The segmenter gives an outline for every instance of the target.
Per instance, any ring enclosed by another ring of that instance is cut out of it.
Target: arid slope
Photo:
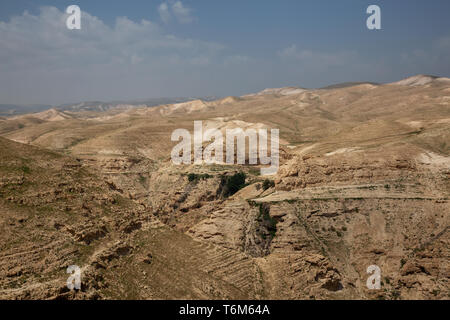
[[[123,112],[57,113],[53,111],[0,119],[0,134],[10,140],[2,139],[0,204],[2,209],[1,234],[0,296],[8,298],[132,298],[155,299],[165,298],[376,299],[446,299],[450,298],[449,233],[450,211],[450,79],[418,75],[392,84],[355,83],[313,90],[295,88],[268,89],[256,94],[211,101],[195,101],[149,108],[133,108]],[[205,127],[228,128],[279,128],[281,167],[275,176],[259,176],[259,166],[203,165],[174,166],[169,157],[175,143],[170,140],[172,131],[180,127],[192,131],[194,120],[202,120]],[[79,263],[86,269],[84,286],[80,293],[65,290],[66,266]],[[246,172],[246,186],[230,198],[223,192],[229,177],[239,171]],[[366,285],[369,265],[380,266],[382,274],[382,290],[369,290]]]

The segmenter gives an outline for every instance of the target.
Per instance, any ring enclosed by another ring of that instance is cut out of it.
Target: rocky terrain
[[[82,102],[73,104],[65,104],[53,107],[53,109],[61,112],[78,113],[76,114],[83,113],[84,118],[91,112],[103,112],[118,113],[135,108],[150,107],[162,105],[162,104],[179,103],[193,100],[193,98],[183,97],[178,98],[160,98],[132,101],[127,101],[105,102],[98,101]],[[4,116],[7,117],[18,116],[28,114],[33,114],[34,117],[36,113],[38,113],[46,111],[52,107],[48,105],[22,105],[0,104],[0,117]],[[209,101],[217,99],[214,97],[203,97],[202,99]]]
[[[450,299],[450,293],[450,204],[450,79],[419,75],[390,84],[352,83],[311,90],[297,87],[264,90],[258,93],[212,101],[196,100],[161,106],[85,112],[47,110],[39,113],[0,118],[0,212],[0,298],[7,299],[399,299]],[[194,120],[202,120],[205,127],[226,128],[276,128],[280,130],[280,168],[275,176],[260,176],[259,165],[174,165],[169,157],[172,149],[171,133],[178,128],[193,129]],[[79,265],[82,269],[82,289],[70,292],[66,286],[68,265]],[[366,284],[370,264],[381,268],[381,290],[369,290]]]

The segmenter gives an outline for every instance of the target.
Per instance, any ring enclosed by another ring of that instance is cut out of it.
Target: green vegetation
[[[270,213],[269,206],[264,204],[258,204],[259,208],[259,212],[258,219],[261,219],[263,223],[266,227],[268,231],[270,234],[271,238],[274,238],[276,234],[277,230],[277,220],[270,216]],[[265,239],[265,235],[263,235],[264,240]]]
[[[22,166],[21,169],[24,173],[29,174],[31,171],[31,169],[27,166]]]
[[[405,265],[406,261],[406,260],[402,258],[400,262],[401,264],[401,268]]]
[[[246,174],[243,172],[238,172],[231,176],[224,175],[221,177],[222,193],[223,197],[227,198],[227,197],[231,196],[236,193],[245,186]]]
[[[275,185],[274,181],[267,179],[265,181],[264,179],[263,186],[262,184],[264,190],[266,190],[275,186]]]
[[[147,179],[147,178],[140,174],[139,176],[139,180],[142,185],[144,185],[146,183]]]
[[[200,180],[205,180],[211,178],[212,176],[208,174],[199,174],[191,173],[189,174],[188,175],[188,181],[191,182],[198,182]]]

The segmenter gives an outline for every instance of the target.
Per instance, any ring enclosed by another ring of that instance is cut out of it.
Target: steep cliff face
[[[254,257],[264,272],[269,296],[293,299],[306,298],[333,298],[436,299],[448,297],[449,265],[448,261],[449,249],[449,164],[438,157],[433,161],[413,147],[397,147],[371,150],[361,150],[355,155],[345,152],[322,156],[302,155],[291,160],[280,170],[275,187],[260,194],[251,191],[254,185],[247,187],[202,221],[188,231],[193,237],[245,252]],[[383,286],[381,290],[370,291],[366,288],[367,268],[371,265],[380,266]]]
[[[154,214],[138,201],[129,200],[120,189],[74,159],[0,138],[1,154],[0,208],[2,213],[0,217],[1,232],[0,297],[4,299],[104,299],[108,298],[135,299],[144,298],[165,299],[250,299],[263,297],[264,289],[259,267],[251,258],[244,253],[212,244],[197,242],[190,237],[161,223]],[[80,291],[70,291],[65,284],[69,276],[65,270],[72,265],[80,267],[82,274],[82,286]]]

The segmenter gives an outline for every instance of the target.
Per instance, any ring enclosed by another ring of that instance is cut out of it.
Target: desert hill
[[[257,298],[262,296],[262,285],[256,264],[244,254],[219,247],[212,244],[202,244],[179,232],[172,230],[158,221],[149,210],[124,197],[123,192],[112,183],[106,182],[77,160],[0,138],[0,145],[3,151],[1,157],[0,206],[2,214],[0,220],[1,231],[0,296],[4,299],[59,299],[138,298],[143,297],[159,299],[168,298],[192,299],[231,298]],[[83,289],[75,295],[66,288],[66,267],[76,264],[83,269]]]
[[[345,299],[445,299],[449,296],[450,148],[450,82],[443,78],[420,75],[391,84],[353,83],[318,89],[286,88],[265,90],[261,93],[212,101],[198,99],[148,108],[140,107],[114,112],[49,112],[40,117],[31,115],[0,121],[0,131],[3,154],[0,168],[2,185],[0,199],[5,212],[0,225],[2,233],[0,297],[141,298]],[[180,127],[192,131],[194,120],[202,120],[205,128],[278,128],[280,132],[280,168],[275,176],[259,176],[259,166],[201,165],[174,166],[169,157],[175,143],[170,140],[171,133]],[[76,294],[64,291],[64,266],[76,262],[86,266],[88,287]],[[382,269],[382,290],[372,291],[366,288],[366,268],[374,263]],[[230,179],[241,171],[247,175],[237,194],[226,194]],[[46,246],[52,249],[50,257],[35,248]],[[56,290],[43,289],[37,293],[30,289],[43,284]],[[43,281],[36,276],[40,271],[48,275]]]
[[[297,87],[284,87],[282,88],[267,88],[259,92],[258,93],[245,95],[244,97],[260,96],[269,95],[275,95],[286,96],[293,95],[301,93],[305,91],[305,89]]]
[[[411,86],[422,86],[437,83],[443,83],[447,83],[447,86],[450,81],[450,78],[443,77],[439,77],[427,75],[416,75],[393,83],[391,83],[396,85]]]

